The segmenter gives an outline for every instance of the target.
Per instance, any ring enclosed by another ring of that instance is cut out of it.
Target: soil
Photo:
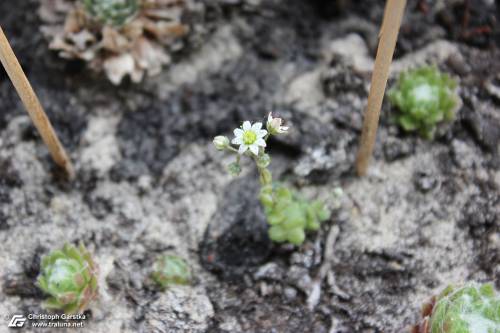
[[[394,110],[384,102],[374,157],[367,177],[356,178],[353,167],[385,1],[271,0],[215,0],[203,2],[202,10],[190,19],[199,21],[199,30],[187,39],[174,64],[155,77],[138,84],[126,82],[117,88],[79,62],[63,60],[51,51],[39,30],[36,0],[0,1],[0,22],[61,139],[75,164],[77,179],[69,183],[53,165],[4,71],[0,74],[0,332],[7,331],[7,322],[13,314],[43,313],[40,303],[44,296],[34,285],[39,269],[40,257],[67,241],[87,244],[100,268],[100,297],[86,313],[85,332],[402,332],[418,320],[421,303],[450,283],[470,280],[500,282],[500,44],[499,3],[489,0],[409,1],[388,85],[392,85],[401,70],[432,62],[458,79],[463,103],[454,122],[441,128],[432,142],[401,132],[391,120]],[[231,160],[213,148],[210,140],[217,134],[227,134],[243,120],[262,121],[271,110],[283,117],[292,128],[290,135],[270,142],[273,175],[313,197],[325,198],[335,213],[318,233],[310,233],[302,247],[273,244],[267,236],[264,215],[255,195],[259,185],[252,164],[247,164],[239,178],[230,177],[224,168]],[[159,292],[148,278],[154,259],[165,251],[183,256],[193,269],[193,284]],[[333,201],[336,187],[341,187],[345,195]]]

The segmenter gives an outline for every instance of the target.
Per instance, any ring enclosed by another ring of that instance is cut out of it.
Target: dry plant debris
[[[188,0],[111,0],[107,1],[111,3],[126,3],[120,8],[97,6],[94,0],[77,1],[73,0],[41,0],[39,11],[40,17],[44,23],[41,29],[43,33],[50,41],[50,48],[57,51],[61,57],[69,59],[79,59],[87,62],[90,68],[99,72],[103,71],[112,83],[118,85],[128,75],[134,83],[140,82],[146,74],[152,76],[160,73],[163,66],[171,62],[170,52],[182,46],[178,41],[189,32],[189,27],[182,22],[183,11],[188,7]],[[128,5],[130,10],[122,8]]]

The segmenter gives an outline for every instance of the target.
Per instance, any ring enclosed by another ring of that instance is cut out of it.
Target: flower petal
[[[248,150],[249,146],[243,144],[241,145],[240,146],[238,150],[238,153],[242,155],[243,154]]]
[[[262,138],[258,139],[255,143],[255,145],[259,146],[266,147],[266,143],[265,140],[264,140]]]
[[[243,143],[242,138],[243,137],[235,137],[231,142],[232,144],[241,145]]]
[[[261,130],[257,132],[256,133],[258,138],[261,138],[265,136],[265,134],[266,136],[268,132],[265,130]]]
[[[250,130],[252,126],[251,125],[250,121],[246,121],[244,122],[242,127],[244,131]]]
[[[251,145],[250,144],[249,148],[252,153],[257,156],[259,152],[259,147],[255,144]]]
[[[272,117],[272,113],[270,112],[268,116],[267,121],[269,124],[271,122],[273,118]]]
[[[244,133],[242,129],[238,128],[236,128],[233,132],[236,137],[242,137],[243,133]]]
[[[253,124],[252,127],[251,127],[254,132],[258,133],[259,129],[260,131],[262,127],[262,123],[261,122],[257,122]]]

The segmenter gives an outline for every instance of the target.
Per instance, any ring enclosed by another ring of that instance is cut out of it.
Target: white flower
[[[272,113],[269,113],[267,123],[266,125],[268,130],[271,134],[282,134],[287,132],[289,128],[290,127],[285,126],[281,126],[282,122],[282,118],[274,118],[272,117]]]
[[[217,150],[223,150],[229,146],[229,139],[225,136],[216,136],[213,141],[213,143]]]
[[[252,125],[249,121],[244,121],[242,128],[238,128],[234,130],[235,137],[232,141],[233,144],[240,145],[238,152],[240,154],[244,154],[249,149],[256,157],[259,153],[259,147],[266,147],[266,143],[264,139],[263,139],[267,132],[266,130],[262,130],[262,123],[258,122]]]

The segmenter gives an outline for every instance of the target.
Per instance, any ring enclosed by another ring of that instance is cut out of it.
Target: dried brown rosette
[[[140,82],[146,74],[150,76],[158,74],[164,65],[169,64],[171,60],[170,53],[180,47],[180,38],[188,33],[189,27],[182,22],[183,13],[191,0],[40,0],[41,4],[39,11],[41,18],[44,23],[41,29],[44,34],[50,41],[50,48],[58,51],[61,57],[69,59],[80,59],[88,63],[90,68],[97,71],[104,71],[111,82],[117,85],[121,83],[125,76],[129,76],[133,82]]]

